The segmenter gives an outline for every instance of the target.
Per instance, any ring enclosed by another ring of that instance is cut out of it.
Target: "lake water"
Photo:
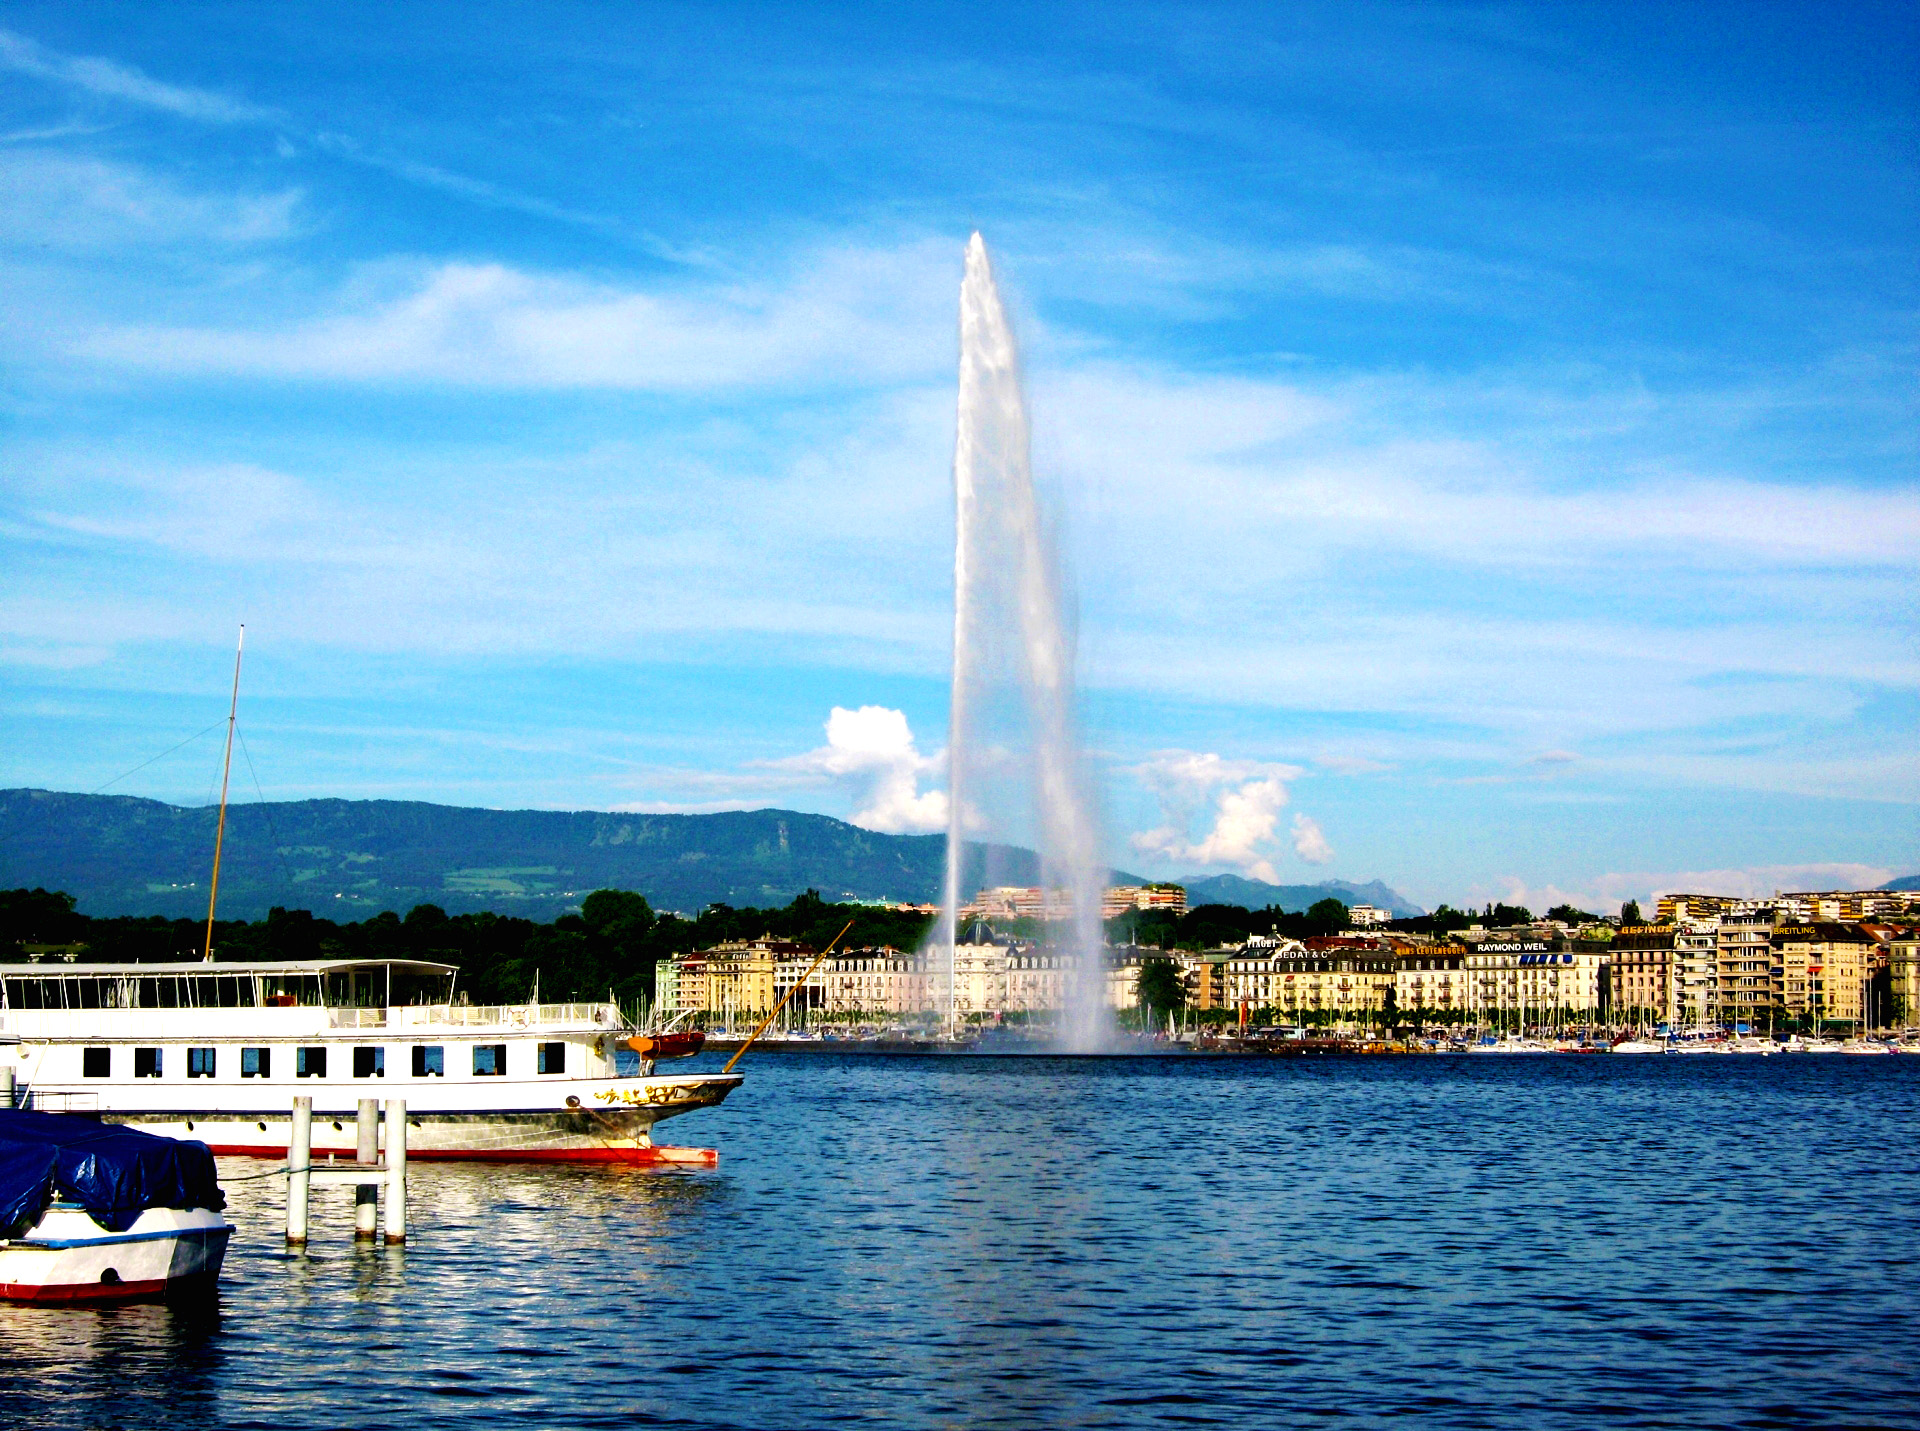
[[[591,1169],[413,1166],[411,1244],[402,1252],[353,1247],[349,1191],[316,1190],[312,1250],[283,1251],[281,1181],[228,1182],[237,1232],[217,1309],[0,1310],[0,1425],[54,1427],[387,1427],[1252,1426],[1403,1421],[1434,1426],[1920,1426],[1920,1058],[1468,1057],[1262,1062],[1197,1059],[900,1058],[762,1055],[729,1105],[666,1124],[677,1140],[721,1149],[717,1173],[666,1175]],[[261,1165],[222,1160],[229,1180]]]

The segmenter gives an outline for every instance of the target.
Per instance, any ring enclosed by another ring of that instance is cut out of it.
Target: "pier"
[[[380,1100],[358,1100],[355,1162],[313,1165],[311,1151],[312,1097],[294,1098],[287,1169],[288,1180],[285,1241],[292,1248],[307,1244],[310,1224],[310,1191],[314,1185],[349,1185],[355,1188],[355,1240],[373,1240],[377,1234],[379,1188],[385,1187],[385,1244],[403,1246],[406,1236],[407,1119],[405,1099],[388,1099],[385,1104],[386,1160],[380,1160]]]

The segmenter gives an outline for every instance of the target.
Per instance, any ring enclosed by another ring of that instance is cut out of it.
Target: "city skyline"
[[[11,290],[0,614],[6,785],[90,790],[222,718],[235,626],[248,622],[246,795],[406,798],[497,807],[816,810],[887,831],[929,830],[941,782],[950,588],[953,302],[965,234],[983,228],[1017,302],[1046,480],[1078,594],[1086,712],[1114,865],[1150,876],[1228,871],[1280,883],[1381,879],[1414,898],[1612,905],[1668,887],[1739,893],[1880,882],[1920,870],[1913,588],[1913,18],[1890,10],[1705,9],[1616,28],[1599,16],[1381,10],[1063,12],[1054,30],[988,15],[861,23],[824,13],[597,18],[590,36],[499,9],[475,26],[339,25],[319,9],[213,12],[205,25],[19,5],[0,36],[0,256]],[[111,790],[199,804],[214,765],[202,740]]]

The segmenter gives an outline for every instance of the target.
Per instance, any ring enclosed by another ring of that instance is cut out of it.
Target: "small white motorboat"
[[[216,1283],[232,1228],[219,1213],[203,1209],[147,1208],[124,1232],[108,1232],[78,1204],[56,1203],[21,1237],[0,1240],[0,1299],[31,1302],[128,1301],[154,1298]]]
[[[203,1143],[175,1140],[76,1116],[0,1110],[0,1299],[30,1302],[113,1302],[142,1300],[215,1285],[233,1229],[221,1214],[225,1204],[210,1151]]]

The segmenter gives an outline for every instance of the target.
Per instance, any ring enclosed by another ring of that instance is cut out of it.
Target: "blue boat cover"
[[[172,1139],[76,1116],[0,1109],[0,1237],[16,1237],[35,1224],[54,1200],[78,1203],[106,1230],[125,1231],[148,1207],[223,1210],[225,1203],[210,1150],[203,1142]]]

